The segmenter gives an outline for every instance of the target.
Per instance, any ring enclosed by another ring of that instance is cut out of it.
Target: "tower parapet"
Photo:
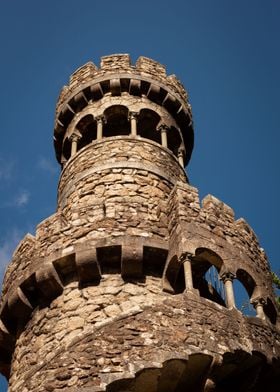
[[[161,125],[165,125],[169,133],[166,138],[175,153],[183,153],[185,164],[189,161],[193,146],[193,133],[191,109],[187,99],[187,93],[178,79],[173,75],[167,76],[164,66],[153,60],[145,57],[139,57],[134,67],[131,64],[129,55],[102,56],[100,69],[90,62],[77,70],[70,78],[69,85],[64,87],[58,100],[56,111],[55,132],[54,131],[56,155],[59,162],[63,164],[68,160],[71,154],[70,140],[72,135],[76,136],[79,147],[83,146],[100,136],[100,132],[106,136],[119,134],[114,123],[119,121],[122,125],[121,134],[127,135],[133,132],[134,121],[138,123],[138,130],[137,135],[159,142],[165,142],[162,137],[163,132],[155,132]],[[135,113],[136,117],[129,116],[130,113]],[[103,130],[98,132],[98,127]]]
[[[9,378],[9,392],[21,391],[30,392],[65,390],[119,391],[142,390],[144,385],[151,392],[209,391],[234,390],[259,392],[269,385],[276,389],[279,372],[280,342],[278,316],[267,259],[253,231],[244,219],[236,219],[231,208],[210,194],[200,202],[197,189],[189,184],[184,168],[190,158],[193,145],[192,116],[186,92],[175,76],[166,76],[165,66],[141,56],[133,67],[127,54],[102,57],[99,69],[92,63],[87,63],[72,75],[68,86],[63,88],[57,106],[55,132],[55,150],[62,170],[59,182],[57,211],[38,225],[34,236],[28,234],[19,244],[6,271],[0,307],[0,371]],[[243,285],[256,313],[249,317],[237,310],[235,283],[236,279]]]

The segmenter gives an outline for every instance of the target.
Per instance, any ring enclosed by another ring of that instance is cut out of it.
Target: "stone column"
[[[257,317],[263,320],[266,320],[266,318],[263,307],[266,303],[265,299],[261,297],[256,297],[252,299],[251,298],[250,302],[254,307],[256,309]]]
[[[67,161],[67,160],[64,156],[63,154],[61,157],[61,163],[62,169],[63,169]]]
[[[180,147],[178,151],[178,158],[179,162],[182,167],[183,169],[185,165],[184,164],[184,151],[182,147]]]
[[[226,304],[229,309],[236,308],[235,301],[233,286],[233,280],[235,277],[235,275],[229,271],[225,271],[221,276],[220,279],[223,281],[225,290],[226,300]]]
[[[182,261],[183,263],[184,273],[185,285],[186,291],[191,290],[193,290],[193,283],[192,272],[190,254],[185,254]]]
[[[131,126],[131,131],[130,135],[134,137],[137,136],[137,121],[138,113],[136,112],[129,112],[129,118]]]
[[[82,136],[79,132],[75,131],[70,137],[69,139],[71,140],[71,157],[75,155],[77,152],[77,147],[78,141],[81,137]]]
[[[168,148],[167,133],[167,132],[169,129],[167,125],[165,124],[161,124],[158,128],[158,129],[161,133],[161,143],[163,147]]]
[[[97,124],[97,140],[101,140],[103,137],[103,127],[105,120],[104,116],[102,114],[101,116],[97,116],[96,118]]]

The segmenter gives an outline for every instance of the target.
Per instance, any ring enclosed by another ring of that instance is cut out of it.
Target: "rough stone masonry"
[[[57,103],[54,132],[56,157],[62,169],[58,187],[57,211],[38,225],[35,236],[27,234],[19,244],[6,271],[0,305],[0,370],[9,379],[9,392],[81,391],[86,392],[132,392],[273,391],[279,388],[280,350],[279,320],[267,258],[251,228],[244,219],[235,220],[233,209],[209,194],[200,202],[197,189],[190,185],[185,170],[193,149],[193,125],[191,109],[185,89],[174,75],[167,75],[164,66],[148,58],[140,57],[133,66],[127,54],[104,56],[99,67],[90,62],[78,69],[71,77],[68,86],[63,87]],[[235,306],[235,279],[244,286],[255,312],[253,316],[243,315]]]

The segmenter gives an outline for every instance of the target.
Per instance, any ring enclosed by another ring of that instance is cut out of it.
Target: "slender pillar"
[[[192,290],[193,288],[193,281],[192,276],[191,263],[189,259],[186,259],[183,264],[184,268],[184,272],[185,282],[186,290]]]
[[[169,129],[167,125],[165,124],[161,124],[158,128],[158,129],[161,133],[161,143],[163,147],[168,148],[167,133],[168,129]]]
[[[77,151],[77,146],[78,138],[77,136],[73,136],[71,140],[72,144],[71,142],[71,157],[75,155]]]
[[[63,169],[67,161],[67,160],[64,156],[63,154],[61,157],[61,163],[62,169]]]
[[[184,153],[183,148],[180,147],[178,151],[178,158],[179,162],[183,169],[184,167]]]
[[[256,310],[257,316],[257,317],[261,319],[266,320],[266,318],[263,307],[265,304],[266,303],[264,298],[260,297],[256,297],[258,298],[254,298],[249,302],[251,302]]]
[[[183,261],[184,275],[186,291],[191,290],[193,290],[193,286],[192,271],[191,264],[190,255],[186,254],[184,257]]]
[[[138,113],[136,112],[131,112],[130,111],[129,116],[131,127],[131,133],[130,133],[133,137],[137,136],[137,119]]]
[[[226,300],[226,304],[229,309],[236,308],[235,301],[233,286],[233,280],[235,277],[235,275],[229,271],[225,271],[221,276],[221,280],[223,281],[225,290]]]
[[[98,116],[96,117],[97,125],[97,140],[101,140],[103,137],[103,128],[104,120],[104,116]]]
[[[72,135],[71,142],[71,157],[75,155],[77,151],[77,148],[78,138],[75,134],[73,137]]]

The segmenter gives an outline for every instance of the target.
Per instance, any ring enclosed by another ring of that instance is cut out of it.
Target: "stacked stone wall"
[[[68,347],[77,336],[81,336],[93,328],[112,321],[122,315],[140,311],[141,304],[150,305],[160,303],[163,298],[160,278],[147,277],[144,282],[126,282],[118,275],[104,275],[98,286],[91,286],[80,289],[77,282],[70,283],[64,289],[63,294],[56,299],[48,306],[36,309],[32,318],[18,340],[14,356],[10,391],[18,391],[26,385],[30,369],[33,365],[44,367],[47,362],[52,360],[59,347]]]
[[[178,183],[174,188],[170,196],[169,207],[170,205],[169,221],[170,245],[170,256],[177,254],[178,257],[185,252],[195,255],[198,248],[205,248],[213,251],[220,256],[223,262],[223,269],[231,271],[234,275],[239,270],[244,270],[252,277],[258,289],[255,293],[259,295],[261,293],[269,298],[275,304],[270,270],[266,255],[261,247],[255,234],[252,229],[243,218],[235,220],[234,213],[232,209],[224,203],[213,196],[209,195],[204,198],[200,206],[197,189],[186,184]]]
[[[104,277],[99,287],[91,287],[80,290],[74,283],[65,287],[64,294],[55,300],[49,308],[37,310],[32,321],[28,323],[17,343],[10,392],[21,390],[40,392],[73,387],[101,387],[111,381],[125,377],[133,377],[138,369],[145,363],[151,365],[157,363],[159,367],[166,360],[172,358],[186,358],[194,352],[203,352],[222,361],[225,354],[239,352],[241,357],[250,358],[249,353],[266,351],[271,353],[280,349],[279,334],[273,329],[266,327],[262,323],[245,319],[236,312],[225,309],[204,299],[196,300],[193,296],[181,295],[174,297],[160,293],[160,282],[149,277],[144,284],[125,283],[118,277]]]
[[[67,163],[61,175],[58,192],[58,208],[61,208],[61,204],[67,203],[63,199],[66,187],[70,187],[75,179],[79,179],[82,183],[83,175],[90,175],[108,168],[136,169],[157,174],[159,179],[167,180],[173,184],[178,180],[185,181],[185,174],[174,155],[169,150],[164,148],[156,143],[139,137],[135,139],[117,136],[112,138],[107,138],[101,141],[95,141],[85,147]],[[133,176],[130,175],[130,182],[133,182]],[[91,182],[95,185],[94,178]]]
[[[242,219],[235,220],[232,209],[212,196],[206,196],[200,208],[197,190],[187,184],[177,183],[171,192],[172,184],[145,171],[130,169],[113,169],[102,171],[98,174],[94,183],[94,176],[89,183],[82,181],[81,189],[74,187],[73,197],[63,210],[58,212],[38,225],[36,237],[28,236],[21,242],[7,270],[3,286],[3,299],[7,293],[8,288],[14,287],[33,273],[44,257],[55,259],[54,255],[64,249],[66,254],[73,251],[77,247],[85,245],[95,247],[100,239],[115,238],[117,244],[122,244],[126,237],[161,241],[163,247],[169,246],[169,260],[175,253],[179,257],[184,251],[195,255],[197,249],[206,248],[216,252],[222,259],[224,269],[235,273],[240,269],[246,271],[254,280],[260,294],[274,302],[274,294],[272,290],[270,271],[266,256],[259,244],[256,236],[248,224]],[[66,178],[65,183],[69,185],[70,181]]]
[[[12,262],[8,265],[6,271],[4,279],[3,284],[2,294],[0,302],[0,307],[1,307],[3,299],[7,292],[8,288],[12,286],[13,282],[14,282],[21,276],[23,276],[28,269],[32,264],[33,260],[34,261],[36,249],[36,241],[35,237],[28,233],[20,242],[17,247],[13,254]]]
[[[36,237],[28,236],[21,242],[7,270],[3,286],[3,299],[7,293],[8,288],[15,287],[35,271],[42,263],[42,258],[50,257],[53,261],[56,253],[62,256],[81,246],[96,247],[100,240],[115,239],[117,245],[122,244],[126,237],[147,240],[156,240],[164,248],[169,245],[169,261],[175,253],[179,258],[182,253],[188,252],[195,255],[197,249],[204,248],[214,251],[222,258],[224,270],[229,270],[234,274],[239,270],[244,270],[255,282],[257,289],[254,295],[261,295],[270,299],[275,306],[270,271],[266,256],[259,244],[256,236],[248,224],[242,219],[235,220],[232,209],[212,196],[206,196],[200,208],[197,190],[189,185],[178,182],[171,192],[172,184],[144,170],[126,169],[109,169],[98,173],[96,179],[93,175],[89,182],[82,180],[80,189],[77,185],[64,209],[42,222],[37,228]],[[71,173],[62,183],[70,184]],[[70,160],[69,171],[75,173],[74,164],[72,170]],[[65,253],[61,253],[61,249],[65,249]],[[87,152],[92,151],[87,146]]]

